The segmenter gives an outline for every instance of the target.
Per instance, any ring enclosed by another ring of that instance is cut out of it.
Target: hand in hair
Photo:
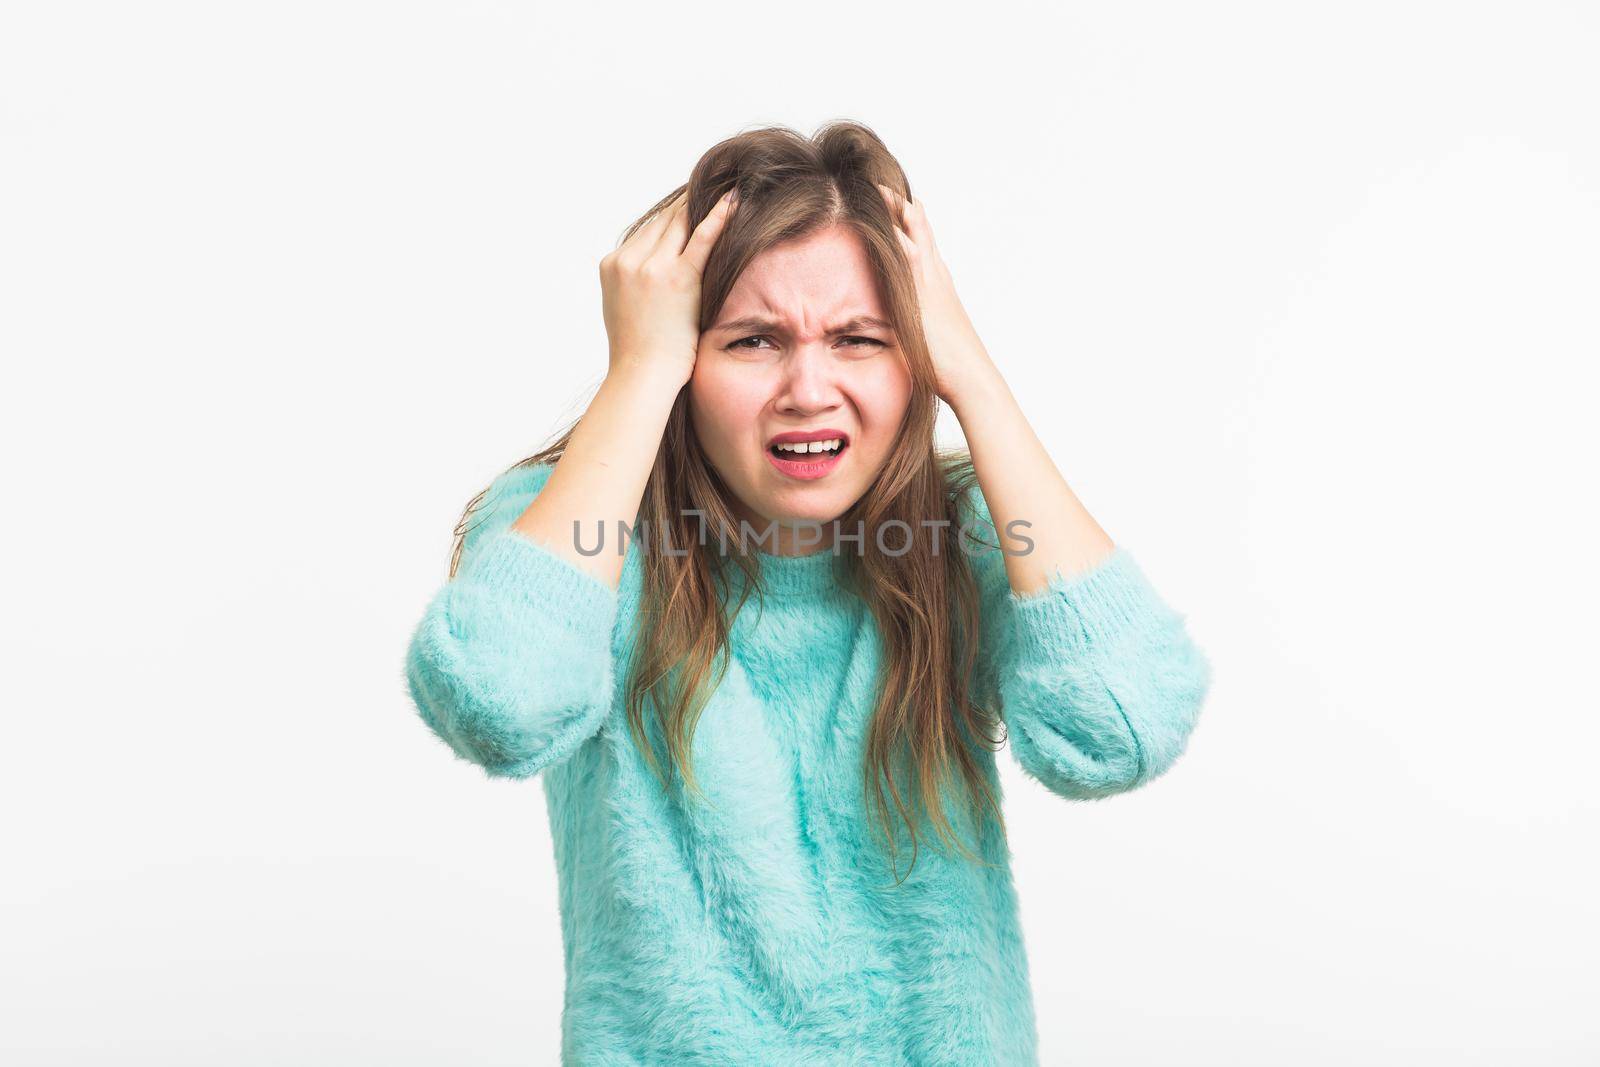
[[[699,311],[702,276],[707,258],[736,202],[735,190],[728,190],[689,234],[686,190],[600,261],[604,320],[609,342],[611,371],[662,373],[678,388],[687,383],[692,376],[699,340]]]
[[[909,200],[885,185],[877,183],[895,223],[895,233],[909,261],[917,287],[924,331],[937,378],[937,390],[941,398],[954,408],[962,389],[985,380],[995,372],[990,357],[955,291],[954,281],[937,247],[922,201]]]

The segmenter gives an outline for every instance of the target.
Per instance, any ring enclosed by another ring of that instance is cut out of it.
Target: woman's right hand
[[[687,384],[692,376],[700,336],[699,323],[702,274],[710,252],[737,200],[732,188],[720,198],[690,236],[687,228],[687,189],[619,247],[602,258],[600,265],[604,320],[609,342],[611,371],[662,374],[677,385]]]

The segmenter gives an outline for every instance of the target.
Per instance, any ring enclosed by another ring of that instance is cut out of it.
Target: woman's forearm
[[[980,487],[1003,548],[1008,582],[1015,593],[1024,595],[1044,590],[1052,577],[1073,578],[1109,558],[1116,545],[1074,494],[1042,443],[998,370],[985,354],[964,362],[969,371],[949,400],[964,432]],[[1031,539],[1033,546],[1026,554],[1014,554],[1027,547],[1018,535]],[[1013,520],[1025,520],[1011,533],[1006,527]]]
[[[573,433],[567,447],[554,466],[545,487],[511,526],[615,589],[619,587],[624,560],[617,522],[633,527],[674,401],[684,384],[682,378],[652,370],[647,360],[635,364],[615,362]],[[583,546],[592,549],[600,535],[597,523],[604,529],[603,550],[593,556],[579,553],[575,530],[581,528]]]

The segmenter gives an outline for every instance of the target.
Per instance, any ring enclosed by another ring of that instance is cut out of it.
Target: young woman
[[[1001,812],[995,749],[1006,738],[1024,770],[1063,798],[1103,798],[1160,776],[1184,750],[1208,686],[1207,660],[1125,550],[1116,546],[1075,497],[1037,438],[961,307],[923,207],[881,140],[859,123],[835,123],[809,138],[779,127],[745,132],[709,150],[682,186],[634,224],[600,266],[610,371],[584,415],[549,447],[508,470],[466,508],[448,581],[428,606],[407,652],[406,679],[422,718],[455,752],[500,777],[542,777],[554,841],[565,952],[564,1060],[606,1064],[1023,1064],[1037,1062],[1034,1012]],[[958,415],[970,453],[936,450],[933,433],[939,399]]]

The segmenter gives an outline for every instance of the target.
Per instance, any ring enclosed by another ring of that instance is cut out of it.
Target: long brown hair
[[[944,784],[960,779],[966,813],[976,825],[989,815],[1004,834],[999,804],[972,746],[998,747],[1004,727],[997,710],[979,708],[972,701],[981,597],[965,553],[946,540],[934,551],[927,522],[947,521],[949,532],[969,525],[970,512],[958,512],[959,502],[977,481],[968,454],[934,446],[937,395],[913,277],[876,182],[911,196],[905,173],[877,134],[856,121],[827,123],[809,139],[785,126],[751,129],[716,144],[699,159],[686,183],[665,195],[622,234],[619,245],[687,190],[690,232],[730,186],[738,188],[738,206],[710,254],[702,277],[700,330],[709,330],[740,273],[761,251],[839,223],[858,233],[867,250],[912,379],[912,395],[894,447],[870,489],[838,520],[845,529],[873,531],[896,519],[906,524],[912,547],[898,556],[884,553],[870,532],[858,552],[835,556],[836,574],[872,611],[884,644],[876,707],[867,736],[862,780],[898,873],[885,786],[910,835],[914,868],[918,845],[916,809],[971,862],[983,862],[954,832],[943,802]],[[728,665],[730,621],[751,591],[763,596],[759,567],[752,555],[718,552],[708,531],[725,530],[728,542],[741,545],[731,494],[697,443],[684,389],[672,408],[637,516],[650,537],[675,546],[700,546],[685,553],[641,552],[642,577],[633,664],[625,691],[630,731],[663,785],[674,771],[696,797],[704,797],[692,771],[691,738],[698,716]],[[554,462],[563,454],[581,415],[548,445],[511,468]],[[470,519],[488,491],[474,496],[457,526],[450,571],[454,577]],[[735,568],[743,574],[742,593],[725,615],[721,599]],[[646,725],[647,703],[672,770],[664,771]]]

